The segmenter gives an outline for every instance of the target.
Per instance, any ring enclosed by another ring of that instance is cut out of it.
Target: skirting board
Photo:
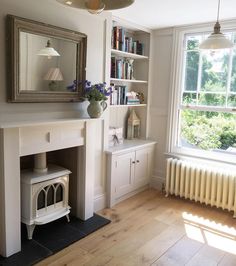
[[[152,176],[150,183],[150,187],[154,188],[160,191],[162,191],[163,185],[164,183],[165,185],[165,178],[156,176]]]
[[[107,207],[106,196],[106,194],[101,194],[96,196],[95,195],[94,202],[94,212],[100,211],[101,210]]]
[[[95,196],[94,201],[94,212],[100,211],[101,210],[107,207],[106,194],[102,194]],[[163,184],[165,184],[165,178],[156,176],[152,176],[150,183],[150,187],[151,187],[160,191],[162,191]],[[133,195],[137,193],[138,192],[136,191],[131,195],[130,193],[128,196],[129,197]],[[145,187],[138,191],[139,192],[140,192],[144,189],[147,187]],[[122,198],[123,201],[126,198]]]

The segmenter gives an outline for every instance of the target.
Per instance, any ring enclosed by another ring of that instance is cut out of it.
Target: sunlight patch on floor
[[[186,234],[188,237],[199,242],[204,243],[210,246],[232,254],[236,254],[236,229],[232,227],[229,227],[220,223],[217,223],[208,219],[190,214],[192,213],[183,212],[182,215],[184,222]]]

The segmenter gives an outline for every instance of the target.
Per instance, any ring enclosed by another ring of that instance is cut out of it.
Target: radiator
[[[236,218],[236,173],[231,171],[231,172],[226,170],[203,165],[199,163],[177,159],[169,158],[167,161],[166,184],[166,196],[170,195],[174,195],[178,196],[208,205],[215,206],[218,208],[226,209],[229,211],[234,211],[234,218]]]

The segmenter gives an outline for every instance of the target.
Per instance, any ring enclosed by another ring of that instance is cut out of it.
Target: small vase
[[[87,111],[91,119],[92,118],[98,118],[102,115],[103,111],[107,108],[107,103],[104,101],[102,101],[90,100],[90,103],[87,108]]]

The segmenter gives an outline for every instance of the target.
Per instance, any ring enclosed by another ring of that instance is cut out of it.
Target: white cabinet
[[[153,155],[154,151],[155,142],[147,141],[143,140],[140,144],[140,140],[132,143],[130,141],[120,146],[107,150],[107,156],[108,160],[107,169],[108,206],[111,207],[115,204],[137,193],[146,188],[149,183],[151,176]]]

